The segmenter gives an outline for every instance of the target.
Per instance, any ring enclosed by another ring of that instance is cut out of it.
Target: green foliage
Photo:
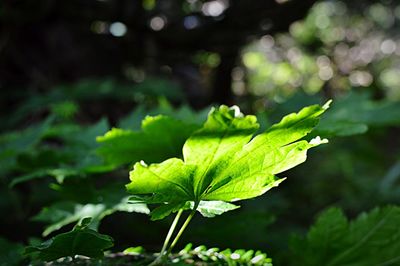
[[[330,109],[316,105],[305,108],[298,113],[287,116],[280,122],[272,126],[265,121],[258,121],[266,125],[261,131],[254,116],[244,116],[235,108],[221,107],[213,110],[202,127],[203,112],[187,111],[187,107],[175,109],[165,102],[155,109],[138,108],[125,119],[116,124],[122,128],[109,130],[108,122],[104,118],[91,126],[80,126],[59,115],[25,131],[3,134],[1,140],[2,159],[10,164],[2,164],[6,179],[10,178],[12,184],[53,175],[57,182],[49,184],[53,194],[46,194],[46,207],[31,220],[46,223],[42,236],[47,236],[66,226],[88,217],[93,218],[85,229],[92,230],[97,228],[104,217],[118,211],[127,212],[149,213],[145,203],[158,205],[151,213],[152,219],[161,219],[174,212],[197,209],[204,217],[213,217],[238,208],[231,201],[256,197],[283,180],[274,176],[305,161],[307,149],[324,142],[318,138],[310,141],[313,136],[346,136],[363,133],[369,128],[373,132],[380,127],[378,138],[385,127],[399,124],[399,106],[396,102],[372,100],[369,95],[355,93],[343,98],[339,98]],[[339,247],[331,247],[332,243],[342,243],[341,236],[350,235],[349,228],[361,227],[361,223],[350,222],[342,215],[332,214],[323,221],[316,224],[318,234],[310,232],[313,240],[303,239],[293,241],[294,256],[289,258],[282,247],[287,244],[285,235],[295,231],[298,225],[281,223],[273,231],[267,232],[274,218],[289,221],[298,217],[309,217],[319,208],[303,199],[295,180],[285,187],[295,186],[293,190],[273,195],[263,202],[249,200],[238,214],[196,223],[189,237],[191,241],[224,246],[227,240],[237,247],[251,248],[268,246],[269,250],[278,246],[281,250],[273,250],[275,260],[279,262],[282,256],[288,261],[302,262],[306,265],[320,265],[325,259],[335,261],[335,256],[343,256],[343,261],[351,260],[354,265],[359,262],[365,248],[370,253],[379,252],[363,245],[353,251],[359,255],[334,255],[346,252],[335,248],[351,248],[347,242]],[[376,165],[373,171],[360,168],[360,161],[369,162],[383,160],[376,141],[369,135],[363,135],[351,140],[351,145],[343,138],[334,139],[335,145],[321,150],[321,157],[310,160],[316,171],[301,170],[287,175],[300,175],[305,171],[307,178],[300,181],[315,202],[329,204],[332,197],[347,197],[340,202],[347,211],[354,205],[358,211],[364,198],[371,204],[369,195],[376,195],[378,203],[382,195],[388,200],[395,200],[398,194],[396,162],[388,161],[387,165],[393,165],[393,171],[389,171],[386,178],[371,183],[371,175],[385,176],[378,171],[387,169],[385,165]],[[179,266],[194,263],[208,263],[212,265],[247,265],[260,254],[239,250],[230,253],[199,247],[185,254],[173,255],[165,263],[179,260]],[[282,114],[295,111],[306,102],[311,103],[321,102],[318,97],[291,99],[279,106],[274,113],[264,115],[272,121],[277,121]],[[52,250],[69,244],[59,237],[69,233],[62,233],[53,237],[52,243],[30,248],[42,261]],[[147,162],[136,163],[131,175],[132,181],[127,187],[134,196],[130,198],[130,203],[121,183],[124,171],[115,171],[117,167],[136,162],[140,160]],[[43,192],[47,192],[49,183],[43,181],[32,184],[35,199],[43,200]],[[290,197],[298,200],[295,206],[303,211],[289,216],[286,212]],[[155,258],[147,253],[139,255],[133,250],[139,266],[148,263]],[[18,199],[11,191],[6,196],[10,211],[19,206]],[[338,173],[349,182],[337,182],[337,189],[332,191],[329,178],[336,181]],[[390,261],[390,255],[393,246],[383,248],[382,256]],[[37,209],[37,205],[27,202],[25,209]],[[364,157],[346,152],[345,148],[351,149]],[[360,181],[354,177],[354,172],[360,173]],[[147,113],[164,115],[146,117]],[[143,117],[142,130],[137,126]],[[304,210],[302,204],[309,205],[310,209]],[[343,142],[342,147],[338,149],[338,140]],[[79,254],[88,251],[83,246]],[[110,256],[102,262],[113,261]],[[319,116],[325,112],[318,126]],[[256,205],[260,212],[253,212]],[[347,194],[353,195],[350,202]],[[322,243],[320,238],[329,239]],[[257,130],[261,134],[253,136]],[[66,259],[59,263],[69,263]],[[12,189],[18,190],[22,185]]]
[[[151,108],[146,108],[146,106],[142,105],[137,106],[133,111],[118,121],[118,128],[134,130],[140,130],[141,124],[146,116],[152,116],[163,115],[174,118],[186,123],[191,124],[201,125],[205,120],[207,116],[209,107],[199,111],[193,110],[190,106],[186,105],[182,105],[178,108],[174,108],[165,98],[158,98],[158,106]]]
[[[94,230],[89,228],[88,227],[91,221],[91,218],[84,218],[80,224],[76,225],[72,231],[60,234],[51,239],[36,246],[30,246],[26,248],[25,255],[33,255],[43,261],[51,261],[59,258],[78,255],[82,255],[94,258],[99,258],[103,257],[103,251],[112,247],[113,245],[113,239],[106,235],[100,234]]]
[[[208,266],[209,265],[226,265],[230,266],[251,265],[268,266],[272,266],[272,260],[264,253],[260,251],[248,250],[243,250],[243,249],[231,251],[230,249],[226,249],[221,251],[217,248],[207,248],[204,246],[200,246],[193,248],[192,244],[188,244],[185,248],[180,251],[176,261],[195,262],[189,264],[194,264],[198,261],[206,262]]]
[[[387,100],[375,101],[366,93],[350,93],[348,96],[335,102],[332,107],[322,119],[316,130],[319,134],[326,135],[330,135],[345,136],[365,133],[369,127],[380,127],[394,125],[398,125],[400,122],[400,104],[396,102],[392,102]]]
[[[166,116],[159,115],[154,117],[147,116],[142,122],[142,131],[136,131],[119,129],[115,128],[108,132],[103,136],[98,137],[97,140],[101,145],[98,149],[98,154],[102,156],[106,162],[116,167],[124,164],[136,162],[142,160],[149,162],[159,162],[170,157],[180,157],[183,144],[193,131],[197,129],[198,125],[183,122]]]
[[[75,102],[71,101],[66,101],[58,103],[57,103],[51,106],[51,112],[61,119],[69,120],[73,118],[78,112],[79,111],[79,107]]]
[[[286,116],[282,121],[263,133],[251,139],[258,127],[255,116],[243,116],[237,107],[230,108],[223,106],[217,109],[212,109],[207,120],[202,128],[192,134],[183,147],[183,160],[175,158],[169,159],[161,163],[148,166],[142,162],[136,163],[134,169],[130,174],[131,183],[127,185],[128,191],[148,203],[165,204],[160,207],[162,211],[156,209],[152,214],[152,219],[161,219],[170,213],[183,208],[189,202],[193,202],[193,209],[196,209],[201,201],[236,201],[255,197],[263,194],[271,188],[278,185],[284,179],[277,179],[274,175],[289,169],[305,161],[307,150],[324,142],[318,139],[308,142],[304,140],[298,141],[310,132],[316,125],[321,114],[327,109],[328,105],[322,107],[315,105],[302,109],[299,113]],[[210,211],[213,215],[222,213],[222,211],[214,212],[211,208]]]
[[[18,132],[7,133],[0,136],[0,173],[2,177],[17,167],[17,160],[18,156],[22,155],[25,151],[34,148],[38,144],[43,136],[50,126],[52,122],[53,118],[51,117],[39,124]]]
[[[398,125],[400,122],[400,103],[391,101],[386,99],[378,100],[373,99],[370,93],[354,91],[344,96],[337,98],[321,119],[313,132],[314,135],[320,135],[325,137],[332,136],[338,136],[342,137],[347,136],[362,134],[366,133],[371,128],[379,128]],[[259,116],[263,118],[264,123],[269,120],[276,121],[284,114],[295,111],[305,104],[315,104],[321,102],[321,97],[317,96],[310,96],[303,93],[297,93],[284,102],[278,105],[268,113],[260,112]]]
[[[100,203],[92,203],[82,204],[72,201],[63,201],[57,202],[50,206],[42,209],[41,212],[34,216],[31,220],[48,223],[50,225],[45,228],[42,236],[46,236],[55,231],[58,230],[64,226],[81,220],[86,217],[92,217],[91,228],[98,228],[100,221],[105,217],[119,211],[126,212],[149,213],[147,206],[139,203],[133,204],[128,203],[128,198],[126,197],[118,201],[118,197],[111,198],[107,195],[105,195],[105,199]],[[114,191],[109,190],[108,193],[113,193]]]
[[[14,178],[9,185],[13,186],[19,183],[28,181],[33,179],[42,178],[49,176],[55,177],[59,183],[63,183],[64,179],[69,177],[84,176],[91,173],[110,171],[112,167],[106,164],[97,156],[95,151],[98,145],[95,140],[96,136],[104,134],[109,128],[108,123],[105,119],[101,119],[92,126],[84,127],[52,125],[46,128],[46,130],[31,149],[25,149],[19,157],[19,164],[15,167],[24,174]],[[63,148],[58,149],[42,144],[46,139],[58,139],[64,144]],[[24,167],[29,161],[32,167],[28,168]]]
[[[336,208],[332,208],[321,214],[305,238],[295,238],[290,245],[294,253],[293,260],[293,265],[302,265],[306,266],[317,265],[353,265],[357,266],[366,265],[398,265],[400,258],[400,230],[399,226],[400,220],[400,207],[391,206],[383,208],[377,208],[367,213],[360,214],[354,221],[348,221],[342,211]]]

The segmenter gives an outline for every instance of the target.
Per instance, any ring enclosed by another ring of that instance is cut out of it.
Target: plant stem
[[[172,235],[177,225],[181,215],[183,211],[183,209],[180,209],[176,215],[171,225],[167,235],[164,241],[162,249],[159,254],[159,255],[154,262],[149,265],[157,265],[161,262],[168,245]],[[166,255],[169,253],[165,254]]]
[[[177,234],[169,248],[166,254],[166,255],[170,253],[178,241],[182,234],[195,214],[199,203],[195,203],[195,205],[192,211],[187,218]]]
[[[160,254],[162,256],[166,250],[172,235],[175,230],[176,225],[177,225],[181,215],[183,213],[183,209],[180,209],[177,214],[168,232],[167,236],[165,240],[161,251]]]

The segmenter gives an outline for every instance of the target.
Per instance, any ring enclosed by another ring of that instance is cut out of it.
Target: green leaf
[[[98,154],[103,157],[105,161],[116,166],[120,166],[124,164],[133,163],[142,160],[149,162],[160,162],[170,157],[181,157],[181,149],[185,141],[198,126],[194,124],[185,123],[169,117],[160,115],[153,117],[146,117],[142,122],[142,131],[125,130],[114,128],[103,136],[96,138],[101,145],[98,150]]]
[[[100,172],[109,171],[114,168],[106,164],[96,155],[95,150],[98,145],[96,142],[96,137],[105,133],[109,127],[106,119],[102,119],[93,125],[86,127],[53,127],[47,130],[45,137],[61,139],[64,143],[64,147],[56,149],[57,148],[49,149],[40,145],[36,151],[20,156],[17,167],[25,173],[14,178],[10,183],[10,188],[20,183],[40,178],[53,177],[61,184],[65,178],[83,176],[95,172]]]
[[[320,116],[328,107],[329,103],[323,107],[316,105],[304,108],[298,113],[291,114],[282,119],[280,123],[273,125],[269,130],[251,139],[258,128],[255,116],[244,116],[237,107],[222,106],[217,109],[212,109],[203,127],[193,133],[185,143],[183,149],[183,159],[172,158],[158,164],[147,165],[143,162],[135,164],[134,169],[130,173],[131,183],[127,185],[128,191],[148,203],[170,204],[176,206],[183,206],[188,202],[194,202],[199,204],[203,201],[233,201],[251,198],[261,195],[271,188],[278,185],[283,179],[277,179],[275,175],[291,168],[305,161],[306,157],[306,151],[311,148],[327,141],[319,138],[308,141],[300,139],[307,135],[317,124]],[[163,216],[168,215],[168,207],[163,206]]]
[[[97,229],[100,222],[103,218],[118,211],[125,212],[134,212],[148,214],[150,212],[146,205],[142,203],[138,203],[132,204],[128,202],[128,197],[124,197],[120,191],[111,189],[100,191],[97,196],[95,194],[96,199],[102,197],[101,201],[92,203],[80,204],[76,202],[70,201],[57,202],[48,207],[43,208],[37,215],[31,219],[35,221],[44,222],[49,224],[45,229],[42,236],[46,236],[55,231],[60,229],[65,226],[83,219],[85,217],[92,217],[90,228]]]
[[[88,228],[91,218],[82,220],[81,224],[76,226],[72,231],[60,234],[47,241],[44,242],[36,246],[28,246],[25,251],[26,256],[30,254],[35,255],[37,254],[38,258],[44,261],[52,261],[63,257],[81,255],[95,258],[99,258],[103,257],[103,251],[113,246],[113,239],[107,235],[100,234],[94,230]]]
[[[50,116],[45,120],[39,124],[28,128],[22,131],[17,132],[13,132],[0,135],[0,174],[2,177],[15,168],[17,163],[17,156],[25,152],[34,148],[40,141],[43,137],[45,133],[53,122],[54,118]]]
[[[234,210],[240,207],[226,202],[220,201],[200,201],[197,207],[197,211],[199,211],[202,216],[210,218],[215,216],[220,215],[228,211]],[[176,212],[182,209],[184,210],[193,209],[196,203],[192,201],[189,201],[185,203],[170,203],[164,204],[154,209],[151,213],[151,220],[159,220],[164,218],[171,214]]]
[[[136,246],[138,247],[132,247],[126,248],[123,252],[123,254],[130,255],[138,255],[143,254],[145,253],[145,249],[141,246]]]
[[[321,120],[321,123],[316,127],[316,132],[324,136],[346,136],[365,133],[369,127],[378,127],[394,125],[398,125],[400,122],[400,104],[392,101],[384,100],[376,101],[371,99],[370,95],[366,93],[356,93],[352,92],[345,98],[337,100],[332,107]]]
[[[19,176],[15,178],[10,182],[9,186],[12,187],[20,183],[21,183],[35,179],[42,178],[50,176],[55,178],[59,183],[63,183],[64,179],[68,177],[81,175],[82,173],[75,169],[67,168],[57,168],[53,169],[39,169],[27,174]]]
[[[335,136],[349,136],[359,134],[364,134],[370,127],[380,127],[395,126],[400,123],[400,103],[392,100],[387,99],[375,100],[370,93],[364,92],[351,91],[343,97],[338,97],[329,109],[323,116],[313,132],[313,135],[319,135],[324,137]],[[267,116],[270,120],[275,121],[283,114],[294,111],[305,104],[314,104],[322,101],[319,95],[315,95],[311,96],[304,93],[297,93],[283,103],[276,106],[268,115],[264,111],[258,115]]]
[[[197,210],[202,214],[202,216],[210,218],[217,216],[215,215],[220,215],[228,211],[234,210],[240,207],[233,204],[221,201],[200,201],[199,205]],[[194,206],[194,202],[192,202],[191,207],[192,209]]]
[[[360,214],[354,221],[348,221],[344,214],[340,209],[334,208],[328,210],[321,214],[305,238],[296,238],[292,241],[291,246],[295,256],[293,258],[293,265],[352,265],[356,266],[369,265],[398,265],[400,262],[400,207],[391,206],[383,208],[377,208],[367,213]]]
[[[150,116],[163,115],[174,118],[189,124],[194,124],[199,125],[203,124],[207,117],[208,109],[203,109],[199,111],[195,111],[187,105],[183,105],[178,108],[174,108],[165,98],[160,98],[158,106],[150,109],[146,109],[144,105],[140,105],[133,110],[125,117],[119,120],[118,124],[118,128],[134,130],[140,130],[140,125],[142,120],[148,115]]]
[[[174,213],[180,210],[180,209],[184,209],[185,210],[190,208],[190,204],[180,203],[167,203],[169,204],[164,204],[154,209],[151,213],[151,220],[153,220],[153,221],[162,219],[168,216],[172,213]]]

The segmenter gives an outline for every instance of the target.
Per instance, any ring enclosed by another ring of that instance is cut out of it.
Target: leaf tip
[[[332,99],[331,99],[327,101],[322,107],[324,110],[327,110],[330,106],[332,102]]]
[[[237,118],[241,118],[245,116],[243,115],[245,114],[241,113],[240,108],[236,105],[234,105],[229,108],[229,109],[233,111],[234,113],[234,117]]]
[[[320,138],[322,137],[318,136],[310,140],[309,144],[310,144],[314,146],[321,145],[319,144],[324,144],[329,142],[328,139],[325,138],[323,139]]]

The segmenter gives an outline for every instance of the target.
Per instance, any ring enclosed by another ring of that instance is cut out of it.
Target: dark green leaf
[[[100,222],[103,218],[118,211],[125,212],[134,212],[148,214],[150,212],[146,205],[142,203],[136,203],[134,204],[128,203],[128,198],[122,194],[119,190],[107,189],[98,193],[98,196],[95,195],[96,199],[102,197],[101,201],[92,203],[82,204],[70,201],[58,202],[48,207],[42,209],[40,213],[33,217],[34,221],[44,222],[49,224],[45,229],[42,236],[46,236],[55,231],[58,230],[66,225],[77,222],[85,217],[92,217],[91,228],[97,229]]]
[[[356,266],[379,265],[398,265],[400,262],[400,207],[389,206],[391,207],[377,208],[367,213],[360,214],[355,220],[349,222],[341,210],[334,208],[328,210],[321,214],[314,225],[310,230],[306,238],[295,238],[292,242],[291,247],[294,252],[293,265],[302,265],[307,266],[316,265],[352,265]]]
[[[47,241],[44,242],[37,246],[30,246],[25,249],[25,254],[37,254],[38,258],[44,261],[50,261],[69,256],[81,255],[96,258],[101,258],[103,255],[103,251],[113,246],[113,239],[106,235],[100,234],[93,230],[88,228],[91,219],[84,219],[81,225],[77,225],[72,231],[60,234]]]
[[[346,98],[337,100],[332,106],[332,107],[321,120],[320,124],[316,128],[316,133],[326,136],[331,135],[346,136],[365,133],[368,129],[368,127],[375,127],[397,125],[400,123],[400,103],[392,102],[386,100],[378,101],[374,101],[367,93],[351,93]]]

